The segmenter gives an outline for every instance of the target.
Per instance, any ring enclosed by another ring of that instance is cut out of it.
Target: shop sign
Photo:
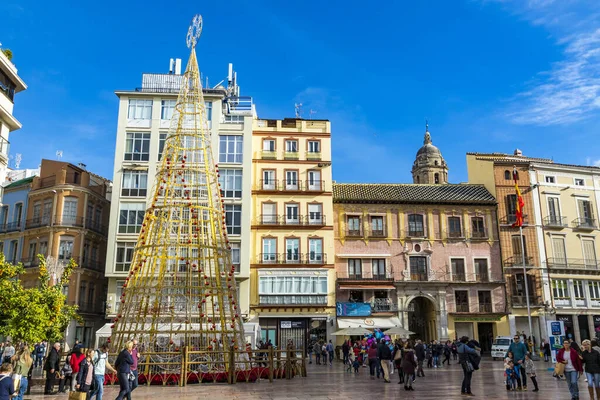
[[[501,321],[502,317],[500,316],[490,316],[486,317],[454,317],[454,321],[457,322],[497,322]]]
[[[283,329],[302,328],[304,328],[304,321],[280,321],[280,328]]]
[[[371,303],[344,302],[336,302],[336,312],[337,316],[365,317],[371,315]]]
[[[573,317],[570,315],[556,315],[556,319],[557,321],[561,321],[567,326],[572,326],[573,322]]]

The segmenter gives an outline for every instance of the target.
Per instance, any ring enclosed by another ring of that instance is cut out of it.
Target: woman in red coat
[[[80,370],[80,366],[81,362],[85,359],[85,355],[82,347],[76,347],[73,351],[70,360],[70,364],[72,368],[72,374],[71,391],[75,391],[75,386],[78,380],[77,376]]]
[[[580,356],[576,350],[572,349],[570,341],[568,339],[563,342],[563,348],[558,351],[557,356],[557,362],[565,364],[564,374],[566,378],[571,396],[572,400],[579,399],[578,380],[579,376],[583,373],[583,369]]]

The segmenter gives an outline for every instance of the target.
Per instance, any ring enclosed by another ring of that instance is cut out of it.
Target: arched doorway
[[[430,299],[420,296],[413,299],[408,305],[408,329],[416,334],[412,338],[424,340],[424,342],[428,342],[432,340],[438,340],[436,315],[434,303]]]

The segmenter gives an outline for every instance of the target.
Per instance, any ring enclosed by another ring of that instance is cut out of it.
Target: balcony
[[[80,268],[83,268],[96,271],[103,272],[105,269],[105,263],[98,260],[95,260],[89,257],[84,258],[74,257],[73,258],[74,260]]]
[[[461,231],[452,231],[448,230],[447,232],[446,230],[446,237],[451,240],[461,240],[465,238],[464,233]]]
[[[543,221],[543,225],[548,228],[554,228],[561,229],[568,226],[567,217],[564,217],[555,215],[551,215],[546,217],[545,217]]]
[[[313,253],[299,254],[290,254],[284,253],[280,254],[274,253],[261,253],[257,260],[257,264],[286,265],[296,265],[300,264],[305,265],[323,265],[327,263],[327,255],[322,253]]]
[[[568,258],[547,258],[546,264],[549,269],[562,269],[585,270],[600,270],[597,260],[578,259]]]
[[[277,158],[277,152],[273,150],[274,151],[268,150],[262,150],[261,153],[261,159],[266,160],[276,160]]]
[[[526,301],[527,297],[528,296],[520,295],[513,295],[512,297],[511,295],[512,305],[514,307],[526,307],[527,305]],[[530,306],[538,306],[543,304],[541,296],[531,296],[530,294],[529,299]]]
[[[326,224],[324,215],[298,215],[290,217],[283,215],[279,215],[261,214],[258,221],[254,221],[259,225],[266,226],[306,226],[310,227],[323,226]]]
[[[523,266],[528,267],[534,266],[534,262],[533,257],[525,257],[525,264],[523,264],[523,257],[519,255],[517,255],[504,260],[503,264],[504,268],[523,268]]]
[[[282,180],[280,181],[272,179],[263,180],[263,179],[259,181],[259,185],[255,187],[255,190],[270,191],[295,192],[305,192],[316,193],[325,191],[325,180],[312,180],[310,179],[306,181],[296,180]]]
[[[98,233],[105,235],[107,234],[107,227],[99,222],[94,220],[90,218],[87,218],[85,222],[85,227],[90,230],[95,232]]]
[[[492,304],[479,304],[479,312],[482,313],[492,313]]]
[[[305,190],[309,192],[323,192],[325,189],[325,181],[323,180],[311,180],[309,179],[305,184]]]
[[[299,160],[299,152],[297,151],[286,151],[284,154],[284,160]]]
[[[371,304],[372,312],[377,313],[396,312],[399,310],[398,305],[393,302],[392,299],[386,298],[375,298]]]
[[[68,216],[58,215],[54,217],[54,226],[62,226],[83,227],[84,225],[83,221],[84,223],[83,217],[73,216]]]
[[[327,295],[273,295],[259,294],[259,305],[301,305],[305,306],[308,305],[327,306]]]
[[[279,185],[279,181],[272,179],[270,179],[266,180],[262,179],[260,181],[260,185],[257,190],[272,191],[278,191],[280,186]]]
[[[346,273],[342,274],[338,274],[337,279],[338,284],[347,284],[351,283],[362,284],[379,284],[383,283],[385,284],[389,284],[393,283],[394,279],[392,276],[384,275],[377,275],[367,276],[360,274],[349,274]]]
[[[424,238],[425,236],[425,232],[422,228],[421,230],[415,229],[409,229],[406,233],[406,237],[409,238]]]
[[[482,273],[476,273],[475,277],[475,281],[481,283],[485,283],[490,282],[488,273],[486,272]]]
[[[32,229],[42,227],[50,226],[51,224],[51,220],[50,216],[45,216],[41,217],[35,217],[32,219],[27,220],[25,225],[25,229]]]
[[[469,308],[469,304],[465,303],[458,303],[454,306],[456,307],[456,312],[459,313],[466,313],[470,312]]]
[[[516,221],[516,215],[514,214],[509,214],[499,220],[500,225],[512,225],[517,222]],[[528,215],[524,215],[523,218],[523,225],[527,225],[528,224],[527,219]]]
[[[347,237],[363,237],[363,233],[362,229],[356,229],[346,228],[345,235]]]
[[[577,218],[572,221],[572,227],[579,230],[584,230],[589,231],[597,229],[597,224],[595,219],[591,218],[587,218],[583,217],[585,218]]]
[[[464,272],[460,273],[454,273],[453,271],[452,276],[452,281],[457,282],[466,282],[466,275]]]
[[[306,155],[306,160],[313,161],[319,161],[323,158],[322,157],[320,152],[307,152]]]
[[[19,261],[23,264],[23,266],[26,268],[34,268],[38,266],[39,266],[39,260],[37,256],[36,257],[30,258],[24,258]]]
[[[0,155],[3,159],[8,160],[9,149],[10,147],[10,143],[6,138],[2,137],[0,137]]]
[[[428,277],[426,273],[413,273],[411,272],[410,276],[412,281],[428,281]]]
[[[19,222],[12,222],[4,224],[0,226],[0,233],[8,233],[13,232],[20,231],[22,226],[22,224],[19,220]]]

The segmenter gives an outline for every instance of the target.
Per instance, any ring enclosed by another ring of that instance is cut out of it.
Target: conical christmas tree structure
[[[201,28],[201,17],[196,15],[188,33],[188,42],[191,52],[185,73],[181,78],[181,87],[169,130],[149,207],[146,212],[132,260],[130,273],[124,285],[120,311],[112,327],[111,346],[114,352],[122,349],[127,341],[136,338],[147,353],[155,352],[178,351],[186,345],[191,350],[215,350],[243,349],[243,327],[236,301],[236,286],[225,222],[225,211],[218,181],[219,171],[213,160],[210,136],[195,49]]]

